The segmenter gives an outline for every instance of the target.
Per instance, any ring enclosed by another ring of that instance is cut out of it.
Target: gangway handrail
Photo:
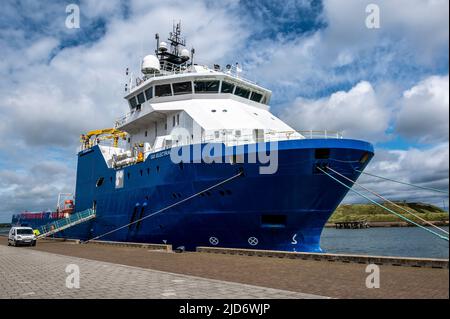
[[[88,209],[83,211],[72,214],[69,217],[52,222],[38,228],[36,230],[40,233],[35,237],[38,239],[49,236],[56,233],[84,222],[96,217],[96,211],[92,209]]]

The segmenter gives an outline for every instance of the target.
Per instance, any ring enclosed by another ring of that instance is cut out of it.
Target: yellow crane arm
[[[89,131],[88,133],[84,134],[81,135],[81,141],[85,147],[86,148],[92,147],[93,143],[91,143],[91,138],[93,137],[97,140],[102,140],[113,139],[113,143],[114,147],[117,147],[119,138],[125,139],[127,134],[126,132],[121,131],[114,128],[107,128],[105,129],[101,129]]]

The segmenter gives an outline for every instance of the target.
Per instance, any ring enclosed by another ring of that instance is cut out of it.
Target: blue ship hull
[[[174,248],[184,246],[186,250],[194,250],[198,246],[211,246],[311,252],[321,252],[320,235],[327,220],[345,196],[348,190],[319,171],[316,167],[331,167],[353,180],[357,180],[359,173],[354,169],[363,170],[373,156],[373,146],[367,142],[344,139],[305,139],[278,142],[278,169],[275,174],[268,175],[260,174],[261,164],[247,162],[230,164],[228,156],[222,156],[222,163],[191,163],[173,164],[168,151],[163,151],[148,157],[144,162],[123,168],[123,188],[115,188],[116,169],[108,168],[98,146],[79,153],[76,190],[76,212],[95,207],[97,218],[61,232],[56,236],[86,240],[103,234],[164,208],[220,182],[242,171],[243,175],[170,209],[103,237],[101,240],[172,244]],[[246,157],[250,151],[247,145],[243,150],[221,145],[222,154],[235,154]],[[41,226],[46,220],[28,220],[30,226]],[[101,177],[104,183],[97,186]]]

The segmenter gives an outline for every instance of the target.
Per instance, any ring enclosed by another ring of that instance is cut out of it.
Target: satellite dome
[[[189,50],[185,49],[182,49],[181,52],[180,56],[183,58],[188,58],[189,60],[190,56]]]
[[[141,67],[141,70],[143,74],[151,74],[158,73],[160,70],[160,63],[157,57],[153,55],[148,55],[143,58],[143,59]]]
[[[162,51],[166,51],[168,50],[168,46],[166,42],[161,42],[159,46],[159,50]]]

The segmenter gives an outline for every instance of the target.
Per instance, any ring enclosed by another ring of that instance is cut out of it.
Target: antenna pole
[[[156,44],[156,48],[155,52],[158,57],[159,43],[159,34],[157,33],[155,34]]]

